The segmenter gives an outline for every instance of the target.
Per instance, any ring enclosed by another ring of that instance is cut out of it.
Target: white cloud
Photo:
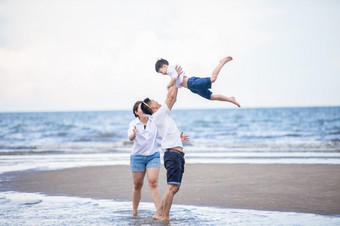
[[[163,102],[165,97],[168,78],[157,74],[154,69],[154,63],[158,57],[165,57],[172,63],[180,63],[190,75],[204,76],[209,75],[220,59],[226,55],[232,55],[235,59],[221,71],[221,76],[213,86],[214,91],[228,95],[236,95],[243,106],[313,105],[323,104],[322,99],[328,99],[330,105],[340,105],[339,100],[329,96],[340,95],[335,86],[339,81],[339,65],[336,60],[340,54],[338,43],[340,32],[335,26],[335,22],[340,17],[335,15],[340,4],[329,2],[323,6],[323,12],[318,12],[319,3],[315,2],[305,11],[298,11],[287,3],[277,3],[262,1],[142,1],[38,1],[9,1],[0,3],[0,59],[0,109],[5,111],[16,110],[88,110],[111,109],[130,109],[134,101],[148,96]],[[228,107],[228,104],[207,102],[186,90],[181,90],[176,107]],[[320,85],[321,97],[316,99],[308,98],[314,94],[310,87],[303,92],[302,101],[294,100],[304,85],[313,86],[322,71],[326,72]],[[306,40],[306,35],[314,34],[314,22],[320,27],[325,24],[324,35],[315,35]],[[329,41],[325,49],[317,42]],[[313,53],[317,56],[321,54],[323,58],[314,57]],[[315,22],[311,15],[316,13]],[[297,85],[290,85],[293,80]]]

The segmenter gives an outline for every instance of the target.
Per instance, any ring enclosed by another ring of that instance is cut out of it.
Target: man
[[[174,82],[172,86],[168,86],[168,93],[164,104],[160,105],[157,101],[147,98],[142,102],[141,107],[142,111],[146,114],[152,115],[153,122],[156,126],[159,133],[162,138],[161,147],[165,151],[164,156],[164,165],[167,171],[167,188],[161,200],[161,204],[153,218],[157,220],[169,220],[169,215],[174,195],[179,191],[184,171],[184,166],[185,162],[184,158],[183,145],[180,137],[180,133],[175,122],[170,115],[170,112],[177,98],[178,88]],[[183,70],[179,67],[175,67],[179,76]]]

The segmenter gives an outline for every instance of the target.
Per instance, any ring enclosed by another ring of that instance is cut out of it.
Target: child
[[[220,71],[224,65],[228,62],[232,60],[232,57],[228,56],[220,60],[219,64],[212,73],[211,77],[199,78],[201,77],[190,77],[189,79],[186,75],[184,71],[179,77],[175,69],[176,65],[169,65],[168,61],[164,59],[161,59],[156,62],[155,67],[157,73],[161,73],[164,75],[168,75],[171,77],[171,81],[168,86],[169,87],[176,82],[176,86],[179,88],[183,87],[187,88],[192,92],[197,94],[209,100],[214,100],[225,101],[230,102],[240,107],[240,104],[236,101],[235,97],[227,97],[223,95],[219,94],[213,94],[209,89],[211,88],[211,84],[215,82]]]

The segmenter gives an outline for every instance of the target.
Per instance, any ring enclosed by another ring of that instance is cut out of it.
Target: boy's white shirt
[[[176,71],[176,66],[181,66],[178,64],[174,65],[168,65],[167,74],[172,78],[177,78],[177,82],[176,80],[176,85],[178,88],[182,88],[181,84],[183,80],[183,77],[186,76],[186,73],[183,71],[181,75],[178,78],[177,77],[178,75]]]

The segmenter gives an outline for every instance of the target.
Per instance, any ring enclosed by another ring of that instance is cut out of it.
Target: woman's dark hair
[[[162,59],[162,58],[158,60],[155,65],[156,72],[158,73],[160,68],[162,68],[164,64],[167,65],[169,65],[168,61],[164,59]]]
[[[151,100],[148,98],[144,99],[144,100],[141,105],[141,110],[146,114],[152,115],[153,113],[152,109],[150,108]]]
[[[142,101],[138,101],[134,104],[133,109],[133,113],[135,117],[138,117],[138,114],[137,116],[135,112],[138,111],[138,107],[141,102],[142,104]]]

